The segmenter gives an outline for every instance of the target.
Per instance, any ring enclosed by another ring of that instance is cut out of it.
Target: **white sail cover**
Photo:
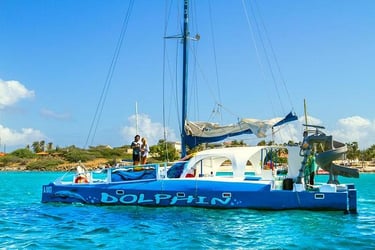
[[[266,137],[266,133],[270,128],[283,119],[284,118],[275,118],[268,120],[260,120],[249,118],[245,118],[240,120],[237,124],[233,124],[222,126],[216,123],[204,122],[199,122],[186,121],[185,126],[185,130],[187,135],[193,136],[204,137],[214,137],[221,136],[232,133],[239,133],[250,129],[256,136],[261,138]]]

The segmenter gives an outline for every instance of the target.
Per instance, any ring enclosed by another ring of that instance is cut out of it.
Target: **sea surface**
[[[302,211],[293,210],[285,211],[261,211],[244,209],[228,210],[193,208],[163,208],[99,206],[76,204],[41,204],[41,186],[57,178],[62,173],[16,172],[0,172],[0,249],[375,249],[375,174],[361,174],[359,179],[340,178],[341,182],[355,182],[358,192],[358,215],[346,214],[342,212]],[[328,176],[318,176],[318,181],[325,181]]]

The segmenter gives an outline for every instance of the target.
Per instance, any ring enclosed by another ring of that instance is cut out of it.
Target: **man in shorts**
[[[138,135],[136,135],[133,142],[131,143],[131,147],[133,150],[133,165],[138,165],[140,161],[140,148],[141,150],[140,136]]]

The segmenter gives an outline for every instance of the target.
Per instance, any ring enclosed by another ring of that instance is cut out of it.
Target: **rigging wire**
[[[118,59],[125,35],[127,30],[128,24],[134,3],[134,0],[130,0],[122,25],[121,31],[116,46],[114,54],[111,61],[110,65],[102,91],[96,109],[93,119],[91,123],[88,135],[85,143],[84,148],[86,148],[91,137],[91,145],[95,137],[100,120],[102,113],[106,100],[108,91],[111,84],[112,77],[117,64]]]
[[[198,61],[197,56],[196,49],[195,51],[194,47],[190,47],[191,55],[193,55],[194,58],[198,67],[197,67],[202,78],[203,82],[205,82],[207,87],[209,91],[210,96],[214,99],[214,106],[212,114],[213,113],[215,113],[222,114],[221,110],[227,111],[228,113],[237,117],[238,119],[239,115],[239,114],[236,113],[227,109],[223,106],[221,101],[219,101],[213,90],[210,85],[208,79],[205,74],[202,67],[201,66]],[[211,114],[210,119],[213,119],[213,115]]]
[[[242,3],[244,11],[248,25],[249,29],[250,29],[252,41],[255,49],[256,55],[258,60],[257,60],[262,73],[263,79],[266,79],[265,68],[261,60],[260,53],[257,43],[255,39],[255,34],[254,32],[252,23],[250,18],[245,4],[245,0],[242,0]],[[269,101],[272,103],[272,97]],[[275,105],[271,105],[272,108]]]
[[[163,88],[162,99],[162,108],[163,132],[163,136],[165,144],[166,159],[164,160],[168,161],[169,157],[167,147],[167,139],[166,122],[166,118],[165,120],[166,115],[165,102],[166,98],[165,89],[166,88],[165,83],[165,78],[166,60],[167,56],[166,55],[167,52],[166,47],[166,39],[164,39],[163,42],[163,64],[162,83]],[[168,21],[170,16],[171,8],[171,4],[168,11],[168,4],[166,4],[165,7],[165,16],[164,33],[164,37],[166,37],[167,28],[168,26]]]
[[[195,61],[196,61],[197,67],[201,76],[208,87],[209,92],[216,103],[220,103],[220,102],[216,97],[214,93],[215,93],[211,87],[210,87],[208,79],[205,74],[202,67],[201,66],[197,58],[197,53],[196,49],[193,46],[189,47],[191,53],[189,54],[192,55]]]
[[[279,101],[282,111],[285,113],[283,105],[281,99],[280,93],[277,82],[272,65],[271,64],[270,59],[268,55],[264,40],[261,31],[260,33],[260,28],[258,24],[257,18],[254,17],[256,17],[251,3],[249,3],[251,13],[254,18],[255,27],[257,31],[261,46],[265,55],[265,59],[269,69],[274,85]]]
[[[276,92],[282,111],[285,113],[283,103],[281,99],[280,93],[279,91],[278,82],[276,78],[274,70],[271,63],[271,58],[272,58],[278,74],[281,79],[281,83],[282,83],[289,102],[293,111],[293,104],[287,87],[286,82],[281,72],[280,65],[278,61],[270,39],[269,38],[267,30],[261,14],[259,8],[255,0],[255,5],[258,15],[258,21],[255,14],[255,10],[250,1],[249,2],[250,10],[253,17],[254,17],[255,27],[263,50],[265,57],[266,62],[270,72]],[[242,0],[242,2],[249,27],[251,31],[254,45],[255,46],[258,59],[260,66],[262,70],[263,77],[265,78],[265,74],[263,65],[260,60],[259,51],[255,41],[255,35],[253,30],[253,26],[249,17],[245,4],[245,0]],[[289,125],[285,125],[290,133],[291,133]],[[268,50],[265,45],[265,40],[268,44],[269,48]],[[279,129],[277,131],[273,130],[272,137]],[[264,32],[261,32],[261,27]],[[272,102],[272,98],[270,101]]]
[[[211,115],[211,119],[218,114],[222,115],[221,109],[222,109],[221,93],[220,88],[218,68],[216,48],[214,30],[212,9],[210,4],[209,9],[210,24],[211,30],[211,35],[213,43],[212,47],[214,51],[214,60],[217,89],[217,92],[213,90],[200,64],[197,56],[198,54],[198,47],[199,43],[189,43],[189,54],[192,60],[189,60],[190,64],[193,64],[192,70],[190,70],[189,77],[189,94],[190,92],[188,105],[194,105],[194,107],[189,107],[188,111],[194,110],[195,117],[199,116],[199,99],[198,82],[197,75],[199,74],[209,91],[210,96],[214,99],[215,107]],[[179,97],[180,93],[178,92],[179,88],[178,71],[179,73],[178,67],[180,67],[180,59],[178,55],[179,47],[177,45],[176,52],[176,68],[175,72],[176,80],[172,82],[174,82],[176,86],[173,90],[176,91],[175,96],[177,105],[176,107],[179,107],[178,103],[180,99]],[[196,9],[194,4],[189,4],[192,9],[191,14],[191,23],[193,28],[190,30],[199,30],[197,19],[198,19],[198,15],[196,13]],[[179,131],[181,134],[183,127],[180,122],[178,122],[179,127]],[[195,40],[199,40],[199,34],[195,38],[189,37],[189,39]],[[177,108],[177,117],[180,117],[180,110]],[[180,38],[180,36],[176,35],[167,38]],[[181,24],[179,27],[183,30]],[[186,115],[188,116],[192,114],[191,113]],[[234,112],[228,112],[232,114]],[[180,42],[177,44],[180,45]],[[180,23],[179,21],[176,23]]]
[[[253,42],[263,78],[266,78],[265,69],[267,65],[269,67],[272,78],[280,103],[280,107],[283,109],[280,95],[277,83],[276,74],[281,72],[280,66],[276,58],[272,45],[271,46],[272,56],[267,53],[268,48],[266,48],[267,42],[271,44],[267,33],[263,34],[261,32],[261,28],[265,26],[262,19],[256,20],[255,12],[253,6],[247,7],[245,1],[246,0],[242,0],[242,2],[249,27],[252,35],[251,37]],[[212,89],[208,83],[206,75],[204,73],[197,57],[198,46],[194,46],[195,43],[189,43],[190,57],[191,55],[194,63],[193,72],[195,77],[189,77],[191,83],[197,81],[197,71],[201,76],[203,81],[208,86],[209,92],[215,101],[215,105],[212,111],[210,118],[211,120],[215,116],[222,115],[221,111],[225,111],[235,116],[239,119],[239,115],[232,112],[227,109],[222,105],[221,98],[219,75],[217,60],[216,46],[215,42],[214,23],[213,21],[214,17],[210,0],[208,3],[209,11],[209,17],[212,41],[212,45],[211,48],[213,49],[216,80],[217,88],[217,92]],[[177,67],[179,61],[178,53],[180,49],[180,43],[179,39],[176,48],[176,68],[174,73],[176,78],[174,82],[176,87],[174,88],[176,101],[177,103],[179,102],[178,81],[179,77]],[[191,105],[198,102],[198,90],[191,88],[191,93],[194,93],[196,98],[195,102],[189,102]],[[272,69],[273,63],[271,59],[275,60],[277,66],[277,70]],[[263,52],[266,56],[266,61],[264,62],[260,59]],[[179,122],[178,121],[180,134],[181,133],[184,125]],[[249,15],[254,16],[255,24],[250,19]],[[269,101],[271,103],[270,107],[274,108],[272,97]],[[173,99],[166,96],[164,91],[163,98]],[[164,115],[165,117],[165,102],[163,102]],[[286,90],[287,90],[285,81],[283,78],[283,83]],[[197,87],[197,82],[196,85],[190,83],[190,86]],[[193,25],[197,15],[192,19]],[[164,128],[166,128],[165,124],[166,122],[164,116]],[[165,85],[165,77],[163,74],[163,80]],[[291,95],[287,92],[289,100]],[[163,55],[167,58],[167,52]],[[193,9],[193,16],[195,13],[195,9]],[[198,30],[196,26],[192,28]],[[179,38],[178,36],[174,36],[174,38]],[[257,37],[259,37],[258,43],[257,41]],[[177,113],[179,113],[179,109],[177,109]],[[167,136],[165,132],[165,140]],[[259,47],[259,40],[261,44]],[[189,97],[192,98],[193,94]],[[164,65],[165,68],[168,65]],[[180,105],[174,106],[177,107]]]
[[[281,82],[292,110],[294,110],[294,106],[287,87],[285,79],[283,76],[280,65],[270,38],[268,34],[268,31],[262,16],[257,1],[254,1],[255,7],[258,14],[259,20],[261,27],[262,28],[260,28],[256,19],[255,19],[257,27],[259,33],[260,35],[260,30],[264,30],[264,37],[266,40],[268,44],[269,48],[270,56],[272,59],[276,68],[277,73],[279,77],[279,82]],[[267,57],[266,58],[270,68],[276,89],[278,89],[277,86],[278,85],[274,76],[274,74],[271,67],[270,59],[267,53],[266,53]],[[279,94],[277,91],[278,95],[280,104],[282,108],[282,111],[285,113],[283,106],[283,103]],[[291,129],[289,124],[284,125],[289,132],[289,134],[292,134]],[[273,130],[272,136],[273,135],[275,134],[279,131],[281,131],[281,127],[277,129]],[[254,8],[250,3],[251,11],[255,17],[255,13]],[[264,46],[264,42],[262,42],[263,47]],[[282,134],[278,134],[281,136],[282,138]],[[265,52],[266,52],[266,49],[264,48]]]
[[[211,6],[211,1],[208,1],[209,6],[208,13],[209,11],[210,32],[212,44],[214,61],[215,72],[215,76],[216,88],[217,92],[212,89],[211,85],[207,79],[205,74],[202,69],[199,63],[198,56],[198,51],[199,43],[189,43],[189,50],[193,60],[194,64],[194,69],[192,72],[193,77],[190,77],[190,83],[194,82],[194,84],[191,84],[191,93],[195,94],[190,96],[191,98],[195,97],[195,100],[190,102],[189,101],[190,105],[194,104],[195,119],[199,119],[199,104],[198,77],[198,72],[199,72],[205,83],[215,103],[215,107],[211,113],[209,120],[218,114],[222,115],[221,114],[220,109],[222,101],[221,100],[221,95],[219,79],[218,67],[217,58],[214,29],[213,14]],[[193,3],[192,20],[193,28],[199,35],[199,30],[198,23],[199,25],[198,17],[195,6]]]
[[[197,60],[191,60],[189,61],[193,61],[193,70],[190,70],[191,74],[191,78],[189,75],[191,89],[190,88],[189,93],[191,93],[190,98],[195,100],[191,100],[188,104],[191,103],[189,104],[195,107],[192,109],[188,108],[188,110],[194,110],[194,113],[196,118],[194,119],[199,119],[200,115],[199,111],[200,111],[198,103],[199,103],[199,95],[198,76],[197,71],[198,69]],[[199,35],[199,28],[198,26],[200,22],[198,19],[196,4],[190,4],[192,10],[190,13],[191,26],[193,26],[193,30],[195,30]],[[197,56],[198,54],[198,47],[199,43],[188,43],[189,47],[189,51],[190,51],[194,50]],[[189,113],[188,111],[187,117],[189,117]],[[190,27],[189,30],[191,30]]]
[[[214,58],[215,70],[216,80],[218,92],[218,100],[219,102],[218,107],[219,109],[222,105],[221,104],[222,102],[220,85],[219,81],[219,77],[217,59],[216,46],[215,39],[216,41],[215,36],[213,24],[214,24],[213,19],[212,9],[211,5],[211,1],[208,2],[209,11],[209,15],[211,31],[211,36],[212,38]],[[222,117],[221,115],[221,119],[222,121]],[[217,109],[216,113],[218,111]]]
[[[255,6],[257,10],[257,13],[259,13],[260,22],[265,33],[265,37],[270,47],[271,54],[275,63],[279,76],[280,74],[281,82],[282,82],[289,101],[292,108],[294,107],[292,100],[289,93],[288,89],[286,85],[286,81],[282,73],[281,68],[279,63],[274,49],[271,41],[268,34],[268,30],[267,29],[264,21],[260,11],[259,10],[259,6],[256,0],[255,2]]]
[[[283,86],[289,102],[293,110],[294,106],[291,99],[286,83],[285,79],[283,76],[280,65],[277,58],[274,48],[268,34],[268,31],[260,11],[257,1],[249,2],[250,10],[254,19],[256,29],[264,52],[268,67],[269,67],[271,74],[278,96],[280,104],[284,113],[284,109],[278,89],[278,82],[276,78],[275,73],[271,64],[271,57],[273,61],[276,68],[277,73]],[[265,40],[269,46],[268,50],[265,46]],[[244,6],[247,18],[249,18]],[[257,13],[258,18],[256,18],[255,12]],[[243,5],[245,5],[244,0],[243,1]],[[254,3],[255,7],[251,4]],[[261,31],[261,30],[263,31],[263,36]]]

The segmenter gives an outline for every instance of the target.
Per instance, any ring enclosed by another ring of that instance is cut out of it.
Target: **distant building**
[[[176,149],[176,151],[180,153],[181,151],[181,142],[167,142],[170,144]]]

